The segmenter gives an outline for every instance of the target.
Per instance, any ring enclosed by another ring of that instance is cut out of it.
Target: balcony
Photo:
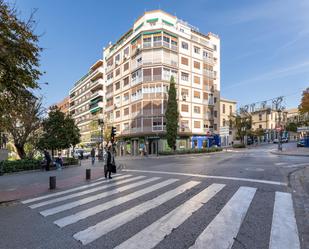
[[[104,105],[103,104],[102,98],[101,100],[96,101],[98,102],[94,101],[90,102],[89,105],[89,110],[91,110],[97,107],[103,108]]]
[[[107,79],[106,82],[106,86],[111,84],[112,82],[113,84],[113,78],[109,78],[111,79]]]
[[[103,90],[98,90],[100,91],[93,92],[91,96],[91,98],[94,98],[98,96],[103,96],[104,94]]]
[[[133,60],[131,66],[131,70],[133,71],[139,67],[142,66],[142,60],[138,61],[137,60]]]
[[[203,101],[203,104],[208,105],[214,105],[214,99],[212,98],[208,99],[204,99]]]
[[[212,58],[207,57],[203,57],[203,62],[209,64],[210,65],[214,65],[215,64],[215,60]]]
[[[132,78],[131,82],[131,86],[135,85],[141,82],[142,82],[143,78],[141,77],[135,77],[137,78]]]
[[[108,99],[112,97],[113,96],[113,92],[108,92],[107,94],[106,92],[105,98]]]
[[[216,72],[214,71],[207,70],[203,70],[203,75],[204,75],[211,79],[216,79]]]
[[[107,112],[113,110],[114,106],[115,105],[108,105],[110,106],[106,106],[105,111]]]

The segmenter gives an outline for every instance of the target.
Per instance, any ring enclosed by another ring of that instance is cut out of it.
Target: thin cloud
[[[253,82],[270,80],[277,79],[288,76],[303,72],[309,72],[309,60],[307,60],[303,62],[298,64],[289,66],[284,68],[274,70],[264,74],[262,74],[256,77],[251,78],[247,80],[241,81],[239,82],[225,87],[225,90],[233,88],[237,86],[245,85],[253,83]]]

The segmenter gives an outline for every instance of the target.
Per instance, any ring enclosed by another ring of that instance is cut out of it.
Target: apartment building
[[[237,114],[236,113],[236,108],[237,102],[233,100],[229,100],[224,98],[220,98],[220,128],[219,132],[221,141],[221,146],[228,146],[232,144],[232,143],[236,138],[236,132],[233,128],[230,121],[232,116]]]
[[[287,112],[285,111],[278,111],[270,107],[264,107],[266,108],[261,108],[256,110],[253,112],[251,112],[252,120],[252,129],[254,130],[259,129],[263,129],[265,132],[264,138],[268,141],[268,140],[272,140],[278,137],[278,133],[276,129],[280,127],[284,130],[287,119]],[[283,136],[287,136],[284,133]]]
[[[70,92],[70,104],[69,111],[73,118],[74,118],[75,122],[80,130],[81,136],[81,145],[86,147],[90,147],[99,142],[96,134],[100,128],[98,124],[98,120],[103,113],[105,104],[104,100],[105,98],[103,90],[104,90],[103,71],[104,73],[103,66],[104,65],[103,60],[99,60],[91,66],[88,72],[77,81],[74,85]]]
[[[208,146],[212,135],[219,132],[220,65],[220,40],[218,36],[211,33],[203,34],[196,28],[172,15],[160,10],[146,12],[134,22],[133,26],[114,44],[109,44],[104,50],[103,54],[105,81],[105,123],[114,125],[117,130],[117,137],[120,155],[128,153],[136,156],[142,148],[146,148],[147,152],[151,154],[167,148],[167,144],[163,136],[165,132],[165,120],[164,115],[167,103],[169,84],[172,75],[175,79],[177,91],[178,108],[180,113],[179,122],[179,137],[177,141],[177,148],[203,147]]]
[[[61,101],[56,104],[56,105],[60,110],[62,112],[65,114],[69,114],[70,100],[69,96],[66,97]]]

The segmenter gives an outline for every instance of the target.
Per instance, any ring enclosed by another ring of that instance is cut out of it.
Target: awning
[[[143,35],[148,35],[161,33],[163,31],[159,30],[157,31],[149,31],[143,32]]]
[[[174,24],[163,19],[162,18],[162,22],[170,26],[174,26]]]
[[[158,20],[158,18],[151,18],[153,19],[148,19],[147,21],[148,23],[157,22]]]
[[[137,27],[136,28],[134,31],[135,32],[142,27],[144,23],[142,23]]]
[[[175,38],[178,38],[178,36],[169,32],[164,31],[164,33],[171,36]]]
[[[89,112],[93,113],[91,114],[93,114],[101,110],[103,108],[99,107],[97,107]]]
[[[134,38],[132,39],[131,44],[132,44],[138,39],[141,37],[141,34],[139,34]]]

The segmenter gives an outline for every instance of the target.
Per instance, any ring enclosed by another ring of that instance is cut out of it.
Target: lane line
[[[195,181],[191,181],[184,184],[157,197],[141,204],[121,213],[110,218],[102,221],[93,226],[92,226],[73,235],[74,238],[79,241],[84,245],[88,244],[106,234],[111,231],[112,231],[130,221],[136,218],[150,210],[157,207],[165,202],[174,198],[174,197],[183,193],[187,190],[199,184],[200,182]]]
[[[275,195],[275,199],[273,215],[271,231],[269,249],[289,249],[291,248],[296,249],[300,249],[300,245],[296,220],[294,215],[294,211],[292,197],[290,193],[276,192]]]
[[[171,175],[178,175],[194,177],[206,178],[215,179],[232,180],[241,181],[258,183],[269,184],[274,185],[287,186],[287,183],[283,182],[272,181],[266,180],[262,180],[246,178],[231,177],[219,176],[205,175],[199,174],[183,173],[164,171],[158,171],[144,170],[124,169],[121,171],[130,172],[150,173],[164,174]]]
[[[95,195],[91,196],[72,202],[51,208],[40,212],[41,215],[46,216],[52,215],[66,210],[71,209],[78,206],[83,205],[90,202],[104,198],[111,195],[117,194],[119,193],[135,187],[143,185],[157,180],[161,178],[159,177],[153,177],[148,179],[134,183],[121,187],[105,192]]]
[[[70,199],[84,195],[98,191],[103,190],[110,187],[117,186],[121,184],[126,183],[143,178],[145,178],[145,176],[140,176],[132,178],[131,178],[119,181],[113,181],[112,183],[108,184],[98,187],[90,189],[76,193],[60,197],[46,201],[31,205],[29,207],[32,209],[52,204]]]
[[[233,246],[234,238],[236,237],[242,222],[244,219],[251,202],[256,192],[256,188],[244,187],[240,187],[219,213],[199,236],[196,240],[194,245],[189,248],[192,249],[204,249],[206,244],[208,249],[229,249]]]
[[[113,207],[117,206],[129,201],[137,198],[154,191],[169,185],[179,180],[177,179],[171,179],[164,181],[146,188],[132,193],[127,195],[98,205],[85,210],[83,210],[72,215],[54,221],[54,224],[58,225],[60,227],[64,227],[71,224],[75,223],[86,218],[109,209]]]
[[[34,198],[29,199],[22,201],[21,202],[21,203],[26,204],[33,202],[38,201],[52,197],[53,197],[69,193],[79,190],[85,189],[91,187],[96,186],[102,183],[103,182],[97,182],[98,180],[99,179],[95,180],[95,183],[93,183],[77,187],[62,191],[60,191],[55,193],[49,194]],[[126,175],[118,174],[114,176],[113,179],[115,178],[118,179],[122,179],[130,176],[132,175]]]
[[[182,224],[186,220],[195,212],[210,200],[214,196],[221,190],[224,188],[225,184],[213,184],[208,187],[190,199],[161,218],[127,240],[114,249],[134,249],[138,248],[149,249],[153,248],[176,228]]]

